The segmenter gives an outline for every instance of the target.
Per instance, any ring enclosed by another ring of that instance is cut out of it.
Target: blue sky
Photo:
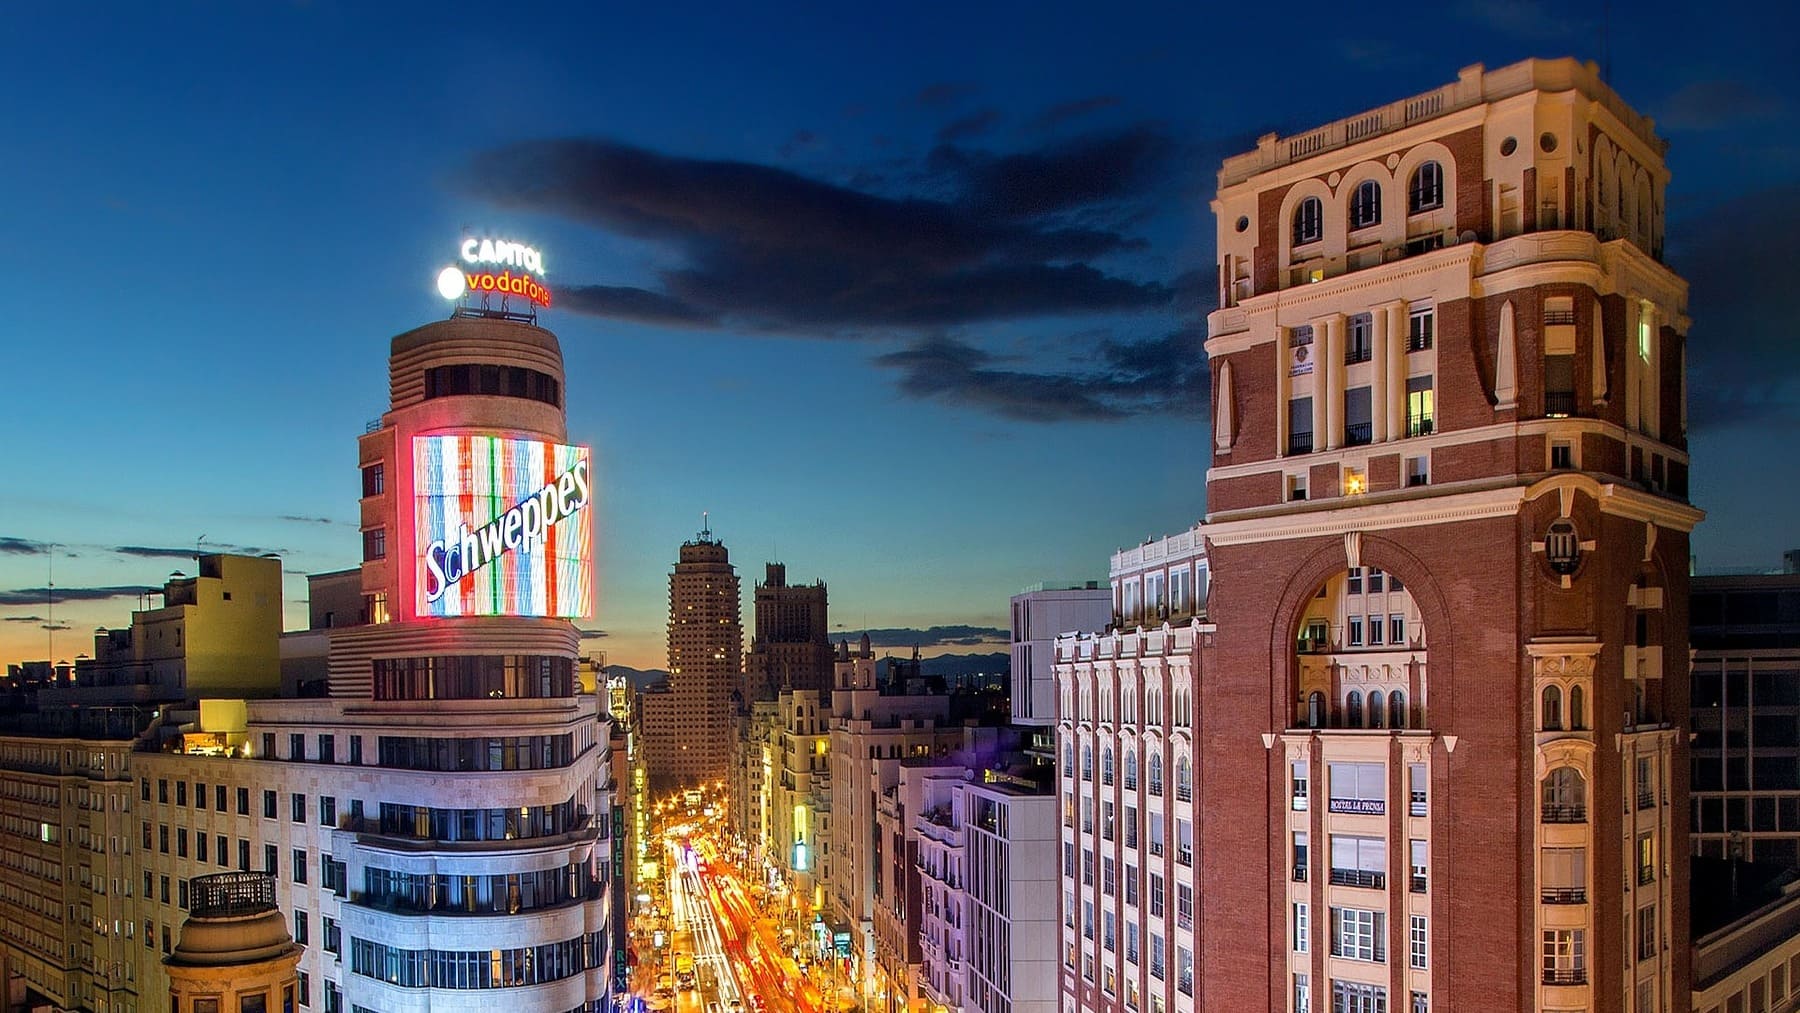
[[[748,582],[777,553],[795,579],[825,578],[843,627],[1002,626],[1008,594],[1040,578],[1103,577],[1109,551],[1200,517],[1208,445],[1193,277],[1211,289],[1210,196],[1218,160],[1268,130],[1298,130],[1450,81],[1463,64],[1571,54],[1609,60],[1611,82],[1671,139],[1670,258],[1694,280],[1694,500],[1712,515],[1694,539],[1702,568],[1772,565],[1794,536],[1758,521],[1800,494],[1800,468],[1780,467],[1800,370],[1778,270],[1800,221],[1792,15],[1728,3],[1695,20],[1689,6],[1603,4],[1371,5],[1349,26],[1334,7],[1248,8],[1233,22],[1195,5],[917,5],[888,9],[397,5],[161,5],[70,13],[32,7],[10,15],[0,265],[13,299],[0,331],[12,396],[0,519],[0,662],[43,656],[44,543],[57,542],[57,586],[98,589],[160,584],[194,542],[282,551],[292,622],[302,621],[305,573],[355,562],[355,437],[384,407],[387,338],[445,313],[431,285],[465,227],[537,244],[563,302],[543,317],[565,346],[571,436],[594,447],[600,470],[601,637],[588,644],[629,665],[661,664],[668,565],[707,509]],[[57,655],[73,658],[95,625],[124,625],[135,599],[94,590],[58,608]]]

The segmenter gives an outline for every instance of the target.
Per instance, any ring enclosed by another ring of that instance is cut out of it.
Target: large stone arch
[[[1271,701],[1276,709],[1269,716],[1275,728],[1289,728],[1298,703],[1299,669],[1294,647],[1307,604],[1326,580],[1352,565],[1350,546],[1353,538],[1357,549],[1355,565],[1374,566],[1401,577],[1413,598],[1427,632],[1428,678],[1433,688],[1423,700],[1421,727],[1441,729],[1455,727],[1454,681],[1431,673],[1454,671],[1455,624],[1443,590],[1424,561],[1391,536],[1353,531],[1340,539],[1323,541],[1303,558],[1283,585],[1269,644]]]

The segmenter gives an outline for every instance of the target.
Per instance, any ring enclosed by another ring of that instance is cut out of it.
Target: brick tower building
[[[722,782],[728,777],[733,736],[733,692],[739,688],[742,672],[742,634],[739,578],[731,564],[727,547],[708,528],[680,546],[678,561],[670,576],[670,615],[668,635],[669,707],[646,712],[646,721],[673,724],[673,735],[655,734],[648,740],[653,749],[659,745],[668,752],[653,751],[647,758],[653,787],[697,787]]]
[[[1664,142],[1585,65],[1563,59],[1465,70],[1447,86],[1291,137],[1268,136],[1221,167],[1216,201],[1221,307],[1208,318],[1215,433],[1205,524],[1113,558],[1118,623],[1108,635],[1062,638],[1056,647],[1065,798],[1065,1001],[1082,1009],[1349,1011],[1515,1009],[1637,1013],[1683,1009],[1689,998],[1687,911],[1687,536],[1702,515],[1686,503],[1685,284],[1663,264]],[[1209,596],[1171,611],[1166,587],[1209,566]]]

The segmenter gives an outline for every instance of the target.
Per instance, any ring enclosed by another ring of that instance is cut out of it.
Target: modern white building
[[[1104,631],[1113,616],[1112,588],[1091,581],[1080,584],[1042,584],[1011,597],[1010,696],[1013,723],[1049,727],[1055,722],[1055,699],[1052,644],[1058,635]]]

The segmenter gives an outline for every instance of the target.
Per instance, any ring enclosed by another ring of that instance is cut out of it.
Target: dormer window
[[[1355,230],[1379,224],[1381,220],[1380,203],[1380,188],[1378,183],[1372,180],[1365,180],[1357,186],[1350,203],[1350,229]]]
[[[1443,172],[1440,164],[1435,161],[1429,161],[1422,164],[1414,171],[1409,185],[1408,198],[1409,215],[1442,208],[1443,204]]]
[[[1318,241],[1322,238],[1322,226],[1323,208],[1321,200],[1316,197],[1308,197],[1303,200],[1295,210],[1293,220],[1293,246],[1299,246]]]

